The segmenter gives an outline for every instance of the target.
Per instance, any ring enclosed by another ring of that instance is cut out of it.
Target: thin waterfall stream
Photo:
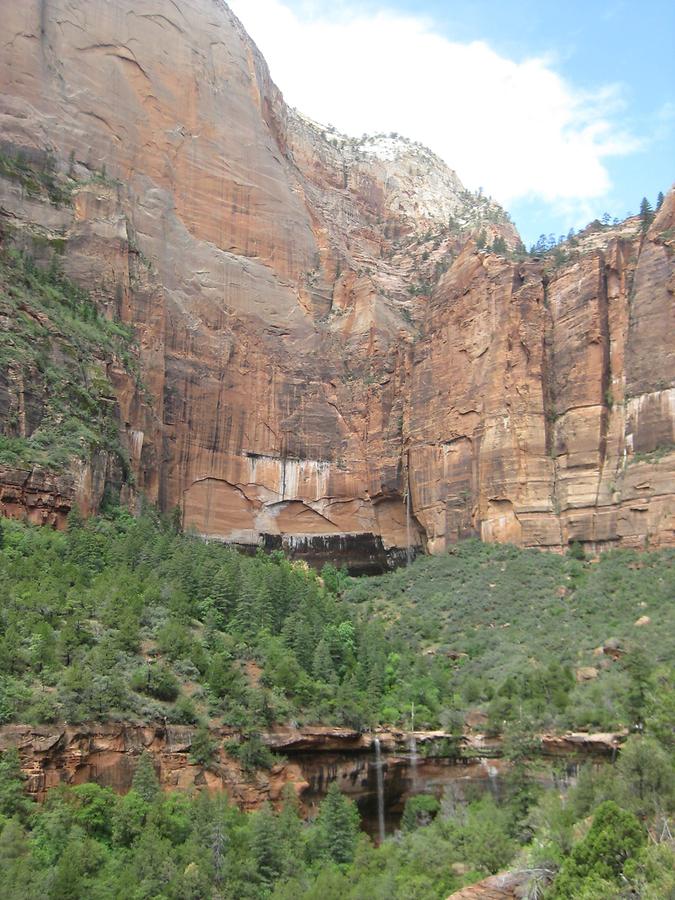
[[[406,562],[407,566],[410,566],[412,560],[411,543],[411,528],[410,524],[411,518],[411,511],[410,488],[408,483],[408,487],[406,495]]]
[[[380,843],[384,843],[385,837],[384,791],[383,763],[381,751],[381,747],[379,739],[375,737],[374,741],[375,763],[376,773],[377,795],[378,825],[378,831]]]
[[[417,741],[415,733],[415,705],[413,701],[411,705],[410,730],[409,741],[410,763],[412,791],[413,795],[418,792],[418,756]]]
[[[418,753],[416,735],[412,732],[409,737],[409,745],[410,765],[411,775],[412,795],[418,794]]]

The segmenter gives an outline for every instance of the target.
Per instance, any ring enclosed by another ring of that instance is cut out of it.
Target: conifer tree
[[[208,768],[217,750],[217,743],[213,740],[207,727],[202,724],[196,731],[192,738],[190,749],[190,761]]]
[[[299,800],[293,785],[287,783],[282,790],[283,806],[277,818],[278,832],[283,845],[283,863],[284,875],[289,877],[297,873],[301,870],[305,847],[305,831],[300,814]]]
[[[151,756],[146,750],[141,754],[132,782],[132,789],[142,797],[146,802],[151,803],[154,801],[160,791],[160,787]]]
[[[216,608],[226,621],[230,619],[234,612],[239,590],[238,568],[233,565],[227,564],[218,569],[212,581],[209,592],[210,597],[214,600]]]
[[[657,196],[656,209],[657,213],[660,210],[663,204],[664,200],[664,196],[663,192],[660,191]]]
[[[12,748],[1,752],[0,757],[0,817],[14,817],[25,818],[32,808],[33,804],[24,792],[23,783],[23,778],[18,750]]]
[[[259,878],[266,886],[271,886],[281,873],[282,867],[281,837],[278,833],[277,820],[269,805],[265,804],[261,810],[254,817],[252,827],[252,849]]]
[[[312,673],[315,679],[326,684],[336,684],[338,679],[333,660],[326,640],[321,639],[317,645],[314,654],[312,666]]]
[[[246,571],[242,580],[241,589],[237,599],[234,623],[236,630],[243,635],[253,635],[265,624],[263,620],[266,616],[262,609],[266,602],[265,590],[261,586],[260,581],[256,576],[255,572]]]
[[[646,197],[643,197],[642,201],[641,201],[639,214],[641,219],[642,229],[643,233],[647,231],[654,217],[653,209],[649,201]]]
[[[321,805],[317,822],[319,844],[323,854],[328,855],[335,863],[347,863],[352,862],[359,832],[359,815],[354,803],[342,795],[337,782],[333,781],[328,789],[326,796]]]

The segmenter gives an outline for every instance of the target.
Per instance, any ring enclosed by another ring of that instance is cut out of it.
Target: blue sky
[[[231,0],[231,5],[269,61],[272,75],[290,103],[315,118],[351,133],[391,129],[426,143],[450,164],[469,188],[481,186],[510,210],[527,244],[543,233],[564,233],[607,211],[613,217],[636,211],[644,194],[654,202],[658,190],[666,191],[675,179],[675,2],[671,0],[568,0],[564,2],[540,0],[436,0],[365,2],[310,0]]]

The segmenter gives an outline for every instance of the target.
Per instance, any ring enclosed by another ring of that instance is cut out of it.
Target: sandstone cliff
[[[49,265],[50,247],[59,246],[66,274],[87,288],[106,315],[134,325],[144,388],[111,367],[120,432],[131,470],[122,497],[130,499],[142,492],[166,510],[179,506],[186,528],[244,545],[264,542],[318,559],[346,559],[364,571],[383,566],[409,543],[436,553],[465,534],[557,549],[576,539],[589,544],[659,545],[675,541],[673,501],[675,355],[673,344],[675,196],[671,193],[646,236],[635,221],[586,235],[561,265],[479,251],[472,237],[501,238],[513,249],[519,239],[506,214],[492,201],[465,191],[455,174],[428,150],[392,135],[354,141],[322,128],[285,105],[259,52],[221,0],[28,0],[20,4],[0,0],[5,36],[0,56],[0,204],[2,243],[22,247]],[[0,470],[0,499],[6,513],[59,523],[72,502],[96,509],[111,467],[96,460],[80,460],[58,475],[38,466]],[[7,410],[0,409],[3,432],[16,435],[22,380],[15,372],[7,381]],[[16,174],[16,159],[51,173],[61,192],[33,190]]]
[[[140,754],[149,752],[163,790],[194,790],[224,791],[240,808],[252,810],[267,802],[279,803],[285,786],[292,786],[307,813],[316,808],[332,781],[337,780],[342,791],[357,801],[365,818],[372,816],[373,834],[377,829],[376,806],[377,782],[373,751],[374,734],[323,726],[308,726],[298,729],[281,726],[260,736],[264,744],[280,755],[271,770],[245,771],[228,745],[241,737],[233,728],[213,728],[210,733],[215,753],[206,765],[198,763],[190,756],[195,729],[187,726],[112,722],[75,725],[7,725],[0,727],[0,751],[15,747],[19,752],[27,790],[38,801],[44,800],[48,791],[59,784],[80,784],[92,781],[124,794],[130,789]],[[414,793],[416,778],[439,797],[450,784],[461,794],[463,786],[485,785],[508,768],[500,740],[472,733],[460,738],[440,732],[416,732],[416,740],[422,751],[412,768],[408,734],[398,731],[378,731],[385,762],[384,773],[387,813],[398,822],[407,797]],[[613,757],[627,735],[619,734],[572,734],[540,737],[540,755],[565,760],[573,772],[578,761]],[[539,776],[546,784],[556,779],[552,768],[542,767]]]

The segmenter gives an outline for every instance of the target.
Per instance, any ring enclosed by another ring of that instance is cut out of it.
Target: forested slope
[[[493,732],[516,720],[534,729],[631,727],[639,715],[635,700],[673,658],[675,631],[673,552],[605,554],[596,562],[468,541],[440,558],[428,558],[380,579],[350,579],[328,565],[319,576],[303,564],[289,562],[281,554],[245,556],[218,543],[206,543],[177,531],[174,523],[149,510],[137,519],[114,507],[109,515],[84,521],[74,512],[64,534],[4,520],[0,556],[0,721],[35,722],[165,718],[171,722],[210,721],[249,730],[289,721],[371,727],[382,724],[410,727],[413,704],[416,727],[461,730],[466,713],[482,709]]]

